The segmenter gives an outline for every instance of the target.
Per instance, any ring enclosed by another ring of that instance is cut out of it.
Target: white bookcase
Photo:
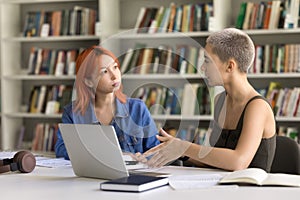
[[[32,76],[26,75],[25,71],[30,47],[34,45],[43,47],[44,46],[53,48],[62,47],[86,47],[99,42],[104,46],[110,49],[117,55],[122,55],[137,42],[142,42],[157,48],[161,44],[171,44],[196,43],[201,45],[205,45],[205,40],[210,33],[205,32],[141,34],[132,33],[139,11],[141,7],[152,7],[169,6],[171,2],[178,4],[210,2],[214,2],[215,16],[215,24],[214,28],[217,30],[227,27],[234,26],[242,0],[168,0],[164,1],[156,0],[66,0],[2,0],[0,7],[1,11],[0,21],[1,35],[1,109],[2,113],[1,120],[1,144],[0,148],[5,150],[14,148],[20,127],[26,124],[26,137],[32,137],[34,124],[40,121],[50,121],[59,122],[62,115],[31,114],[22,111],[22,107],[27,104],[29,93],[29,89],[31,85],[43,83],[73,83],[75,77]],[[69,7],[75,5],[90,6],[98,9],[101,23],[101,36],[88,36],[33,38],[25,38],[21,36],[26,11],[31,10],[41,10],[42,8],[52,10]],[[129,97],[139,86],[151,83],[159,84],[167,87],[178,86],[182,85],[187,82],[199,82],[203,81],[199,76],[195,75],[145,75],[125,74],[123,77],[123,83],[125,92]],[[246,31],[253,39],[256,44],[300,43],[300,29],[287,29],[285,30],[252,30]],[[290,73],[288,74],[249,74],[249,79],[255,87],[267,87],[270,81],[280,81],[284,87],[300,87],[300,73]],[[154,119],[161,123],[169,122],[186,126],[190,124],[195,124],[201,126],[207,126],[212,118],[211,116],[205,116],[153,115]],[[278,124],[286,124],[290,126],[295,126],[299,128],[300,118],[289,118],[282,117],[277,118]]]
[[[25,131],[24,140],[30,141],[33,137],[35,124],[39,122],[50,122],[57,123],[61,121],[61,114],[45,115],[47,114],[32,114],[26,112],[25,107],[28,106],[31,86],[44,84],[49,85],[64,84],[73,86],[75,77],[66,75],[62,76],[46,75],[28,75],[27,73],[30,48],[34,46],[42,48],[61,49],[83,48],[99,44],[100,41],[104,39],[104,36],[90,35],[59,36],[39,37],[24,37],[22,36],[26,13],[30,11],[53,11],[65,9],[71,9],[76,5],[98,10],[99,19],[108,17],[112,23],[114,20],[110,18],[116,14],[111,11],[115,8],[110,7],[113,1],[91,0],[1,0],[0,20],[1,34],[1,109],[2,113],[1,120],[1,142],[0,149],[7,150],[15,149],[20,130],[23,124],[26,128]],[[103,35],[110,35],[113,29],[107,29],[102,31]],[[101,8],[105,8],[102,12]],[[106,15],[104,17],[99,15]]]

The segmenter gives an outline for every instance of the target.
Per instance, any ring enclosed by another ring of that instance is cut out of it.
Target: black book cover
[[[121,191],[136,192],[140,192],[159,187],[168,184],[168,177],[164,177],[150,176],[138,174],[134,174],[127,177],[124,177],[107,181],[100,183],[100,189],[103,190]]]

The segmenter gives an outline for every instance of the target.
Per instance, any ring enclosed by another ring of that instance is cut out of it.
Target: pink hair
[[[85,114],[88,105],[90,101],[92,96],[94,95],[90,89],[85,83],[85,79],[93,74],[95,69],[96,63],[95,63],[97,59],[96,58],[102,55],[107,55],[113,58],[117,64],[120,70],[120,64],[118,60],[114,54],[110,51],[99,46],[93,46],[86,49],[82,52],[81,52],[77,58],[76,63],[76,82],[75,80],[76,93],[77,97],[76,97],[74,109],[76,111],[80,111],[81,115]],[[120,89],[114,92],[115,96],[123,103],[126,103],[126,96],[122,91],[122,84],[120,88]]]

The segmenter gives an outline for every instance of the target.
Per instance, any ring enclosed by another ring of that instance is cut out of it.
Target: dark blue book
[[[114,191],[135,192],[141,192],[159,187],[163,186],[168,184],[168,177],[164,177],[150,176],[138,174],[129,175],[131,176],[111,180],[100,183],[100,188],[101,190]]]

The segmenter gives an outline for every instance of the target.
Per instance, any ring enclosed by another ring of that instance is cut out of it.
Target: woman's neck
[[[227,93],[227,96],[229,100],[233,103],[241,103],[248,99],[254,95],[258,94],[257,93],[250,83],[248,81],[246,75],[245,77],[243,76],[244,77],[239,77],[234,79],[224,86]]]
[[[98,108],[107,108],[112,106],[113,105],[114,105],[115,96],[112,94],[109,94],[107,95],[96,96],[95,99],[95,107]]]
[[[113,95],[109,95],[103,96],[102,94],[101,98],[95,98],[95,106],[94,111],[95,109],[95,114],[99,122],[104,125],[109,125],[112,121],[114,117],[115,113],[115,96]]]

